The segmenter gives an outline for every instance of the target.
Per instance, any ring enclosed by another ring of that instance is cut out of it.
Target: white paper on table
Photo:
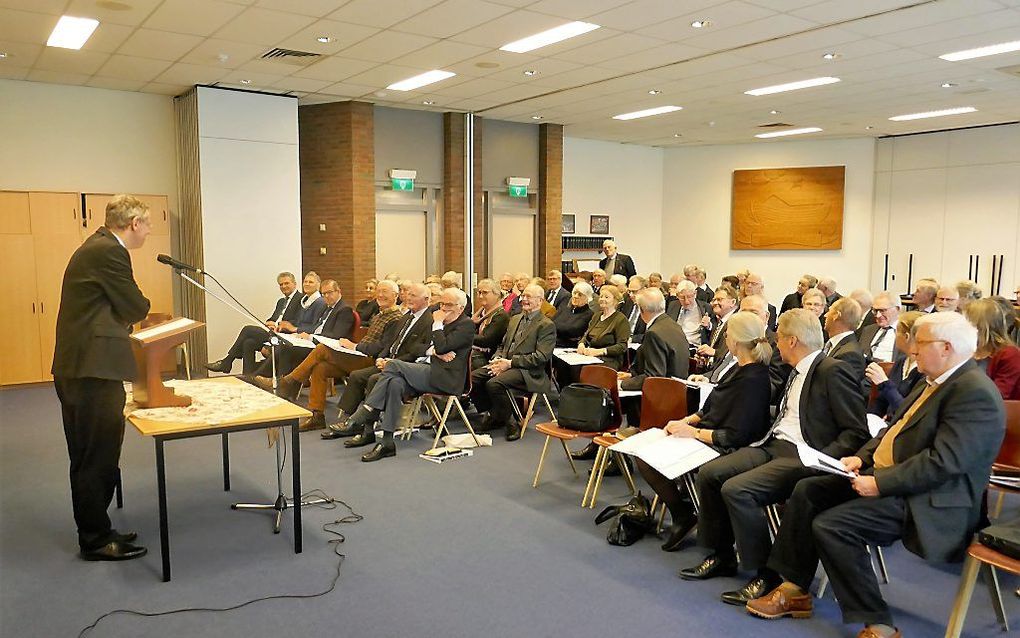
[[[567,364],[573,366],[578,365],[601,364],[604,362],[599,358],[586,355],[582,355],[578,353],[574,349],[562,348],[554,348],[553,354],[562,361]]]
[[[295,347],[308,348],[315,348],[315,343],[310,340],[299,337],[293,334],[277,333],[277,335]]]
[[[869,413],[867,416],[867,425],[871,436],[873,437],[877,436],[880,431],[890,425],[883,419],[877,415]]]
[[[662,428],[652,428],[627,438],[609,448],[611,450],[636,456],[661,473],[668,479],[672,480],[718,457],[719,453],[709,446],[695,439],[670,436]]]
[[[798,454],[803,465],[808,468],[815,469],[828,473],[843,476],[847,478],[855,478],[854,474],[846,470],[842,462],[821,452],[816,450],[805,444],[797,444],[797,448]]]
[[[336,351],[352,355],[364,357],[368,356],[357,350],[344,347],[340,344],[339,340],[318,335],[312,335],[311,339],[315,342],[320,343]]]
[[[197,322],[188,318],[179,318],[174,320],[158,325],[136,331],[131,334],[131,337],[140,340],[147,339],[168,332],[193,325]]]

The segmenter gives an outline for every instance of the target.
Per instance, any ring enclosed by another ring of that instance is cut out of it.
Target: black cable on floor
[[[340,552],[340,544],[346,540],[345,536],[339,529],[341,525],[358,523],[364,519],[363,515],[359,514],[347,503],[338,499],[333,499],[321,489],[314,489],[301,495],[302,499],[322,498],[329,502],[312,505],[302,505],[302,507],[316,507],[328,510],[332,510],[342,506],[347,509],[347,513],[331,522],[322,525],[323,531],[334,536],[326,542],[333,545],[333,550],[338,558],[336,572],[328,586],[321,592],[306,594],[278,594],[252,599],[232,606],[217,608],[191,607],[158,612],[145,612],[127,609],[112,610],[100,616],[91,624],[80,631],[77,638],[83,638],[103,620],[114,615],[126,615],[150,618],[190,612],[226,612],[236,610],[263,601],[293,599],[308,599],[324,596],[334,591],[341,575],[341,567],[346,555]]]

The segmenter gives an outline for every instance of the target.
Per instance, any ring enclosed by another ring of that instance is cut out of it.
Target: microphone
[[[175,269],[192,271],[201,274],[205,272],[200,269],[184,263],[173,258],[165,254],[159,254],[157,257],[157,261],[164,264],[169,265]]]

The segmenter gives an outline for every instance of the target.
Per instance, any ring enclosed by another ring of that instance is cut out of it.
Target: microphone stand
[[[273,503],[235,503],[231,505],[231,510],[252,510],[263,511],[270,510],[276,512],[273,533],[280,534],[284,512],[290,507],[294,507],[295,499],[303,498],[299,493],[292,498],[285,497],[282,476],[285,464],[282,449],[285,439],[280,436],[275,446],[276,464],[277,497]],[[265,328],[264,323],[249,310],[242,305],[216,278],[207,272],[201,271],[201,274],[208,275],[238,305],[230,303],[188,275],[181,268],[173,267],[174,271],[183,279],[202,290],[242,316],[246,323]],[[269,343],[271,351],[272,385],[274,396],[277,391],[276,348],[280,343],[280,338],[276,333],[270,332]],[[316,497],[301,501],[302,505],[315,505],[333,503],[333,499]]]

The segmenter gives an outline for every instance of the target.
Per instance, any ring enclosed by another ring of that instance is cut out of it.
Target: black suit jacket
[[[626,276],[628,280],[637,273],[633,260],[629,255],[624,254],[617,252],[616,257],[614,272],[606,272],[607,279],[614,274],[618,274]],[[606,257],[599,261],[599,268],[604,270],[610,258]]]
[[[714,296],[714,290],[708,289],[698,286],[696,290],[696,298],[700,301],[706,304],[710,304]]]
[[[436,354],[445,354],[453,351],[456,356],[452,361],[446,362],[434,356],[430,358],[430,382],[437,391],[445,394],[458,395],[465,391],[468,372],[470,368],[470,354],[475,332],[474,325],[469,316],[462,314],[458,319],[437,330],[431,331],[430,338]],[[427,310],[426,314],[431,318],[431,314]]]
[[[766,327],[767,330],[771,330],[773,332],[777,331],[778,315],[777,308],[772,304],[767,304],[769,315],[768,325]]]
[[[911,551],[931,561],[947,561],[960,559],[981,518],[982,503],[992,464],[998,452],[1005,433],[1005,414],[1001,395],[995,385],[973,361],[967,361],[938,388],[912,416],[896,437],[893,446],[894,466],[874,471],[881,497],[896,496],[906,499],[908,521],[905,526],[904,545]],[[857,452],[866,468],[872,466],[874,453],[887,429]],[[928,384],[922,380],[902,405],[891,422],[896,423]]]
[[[859,384],[863,382],[866,362],[856,338],[851,334],[846,337],[830,352],[828,357],[843,361],[849,365],[854,375],[858,380]]]
[[[555,308],[559,309],[570,300],[571,294],[562,286],[557,289],[555,297],[550,302]],[[549,291],[546,294],[546,300],[549,301]]]
[[[277,302],[273,312],[265,321],[276,321],[282,310],[283,314],[282,319],[296,324],[301,311],[300,301],[303,295],[299,289],[294,291],[289,298],[285,296],[280,298]]]
[[[323,336],[335,339],[345,338],[350,340],[353,336],[355,322],[353,309],[342,300],[338,300],[337,305],[331,310],[327,307],[324,313],[330,313],[320,334]]]
[[[794,292],[787,295],[782,302],[780,309],[780,314],[788,310],[802,307],[802,297],[799,292]]]
[[[137,372],[129,336],[131,325],[146,318],[151,304],[135,283],[129,253],[108,228],[101,227],[78,248],[71,257],[64,274],[56,327],[56,342],[51,372],[55,377],[72,378],[88,377],[113,380],[130,380]]]
[[[860,329],[858,339],[862,353],[867,361],[871,362],[874,358],[872,348],[872,344],[880,328],[877,324],[872,324],[864,326]],[[892,360],[894,363],[905,358],[906,354],[894,347]],[[892,331],[896,328],[890,328]]]
[[[641,388],[645,379],[649,377],[671,377],[684,378],[688,377],[690,352],[685,333],[675,321],[664,314],[654,320],[645,335],[632,366],[632,376],[621,381],[621,388],[627,390],[637,390]]]
[[[726,338],[727,324],[723,324],[717,333],[716,330],[719,325],[720,321],[714,314],[710,314],[712,321],[712,329],[703,329],[702,334],[702,344],[708,345],[716,350],[712,358],[711,367],[714,368],[719,365],[728,352],[728,348],[726,344]]]
[[[383,346],[378,356],[380,358],[392,358],[412,362],[424,355],[431,340],[432,317],[430,308],[426,308],[420,317],[411,326],[403,340],[394,351],[394,347],[398,344],[399,336],[404,329],[413,320],[414,314],[409,312],[401,320],[393,321],[385,328],[382,340]]]

